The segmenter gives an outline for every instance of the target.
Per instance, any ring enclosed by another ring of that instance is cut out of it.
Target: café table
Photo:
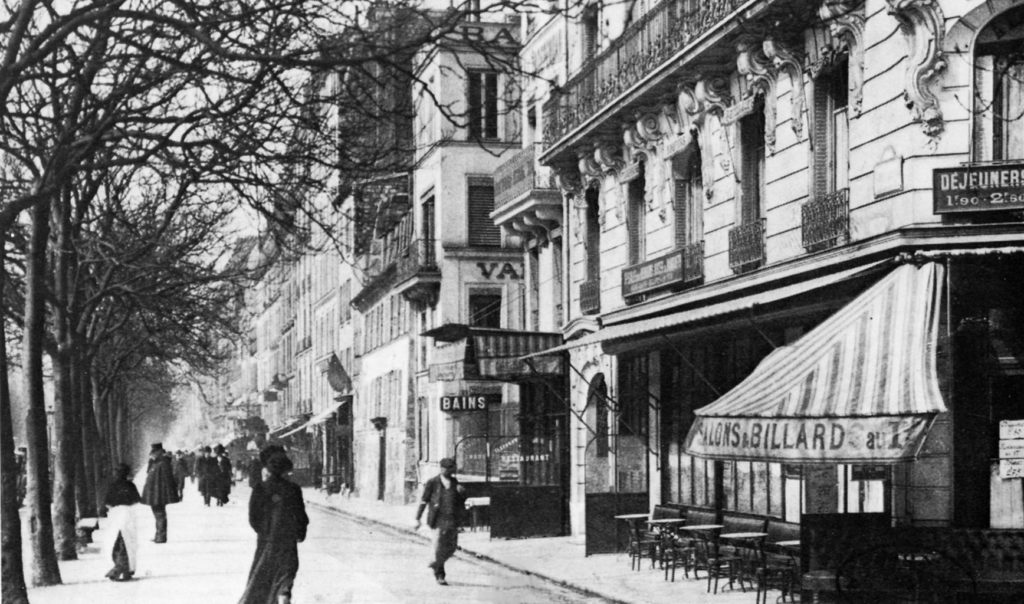
[[[799,549],[801,545],[801,541],[798,539],[794,540],[785,540],[773,542],[774,545],[781,547],[793,549]]]

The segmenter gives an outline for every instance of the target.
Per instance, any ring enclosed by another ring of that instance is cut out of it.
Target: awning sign
[[[754,418],[732,417],[697,417],[689,433],[685,448],[689,454],[707,458],[839,463],[854,462],[894,462],[914,459],[933,420],[933,415],[826,418]]]

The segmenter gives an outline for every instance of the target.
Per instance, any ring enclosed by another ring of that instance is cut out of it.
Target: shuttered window
[[[644,166],[641,164],[638,177],[629,182],[628,189],[628,212],[627,223],[629,236],[628,247],[630,264],[636,264],[643,261],[646,255],[646,247],[645,208],[644,193],[645,189]]]
[[[474,327],[497,328],[501,328],[501,315],[502,297],[501,293],[473,293],[469,295],[469,325]]]
[[[601,237],[599,215],[600,211],[598,190],[594,188],[588,188],[585,193],[586,207],[585,213],[586,225],[586,259],[587,280],[599,280],[601,270],[600,255]]]
[[[467,76],[467,101],[469,134],[471,139],[496,139],[498,135],[498,74],[494,72],[469,72]]]
[[[675,241],[677,248],[700,241],[702,237],[702,214],[701,199],[703,195],[701,168],[701,152],[695,140],[685,151],[672,158],[672,166],[674,183]]]
[[[494,211],[494,189],[493,182],[490,178],[474,177],[468,180],[468,241],[470,246],[487,247],[495,247],[500,245],[500,231],[489,215]]]
[[[759,101],[755,106],[754,111],[741,119],[740,128],[742,156],[741,169],[741,224],[749,224],[763,217],[764,188],[765,184],[765,126],[763,102]]]
[[[849,148],[847,103],[848,97],[848,74],[847,61],[843,60],[814,81],[813,132],[813,161],[812,172],[814,196],[819,196],[847,188],[849,181]]]

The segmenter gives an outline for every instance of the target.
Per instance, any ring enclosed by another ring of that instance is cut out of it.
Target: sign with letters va
[[[490,394],[481,394],[477,395],[467,394],[461,394],[459,395],[448,395],[440,397],[440,409],[445,412],[464,411],[482,411],[487,409],[490,405],[500,403],[500,395]]]
[[[685,447],[687,453],[708,458],[812,463],[817,462],[829,463],[864,462],[879,463],[911,460],[915,458],[933,420],[932,415],[909,415],[905,416],[813,418],[697,417],[688,435]]]

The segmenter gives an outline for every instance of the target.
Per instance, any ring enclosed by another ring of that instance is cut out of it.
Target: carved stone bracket
[[[613,142],[604,141],[595,145],[594,152],[594,158],[603,173],[617,173],[624,165],[624,160],[622,154],[622,150]]]
[[[771,61],[774,68],[777,72],[785,72],[789,77],[791,84],[791,110],[792,114],[791,127],[798,141],[802,140],[804,124],[805,90],[801,61],[794,51],[772,38],[768,38],[763,41],[763,51],[766,57]]]
[[[712,77],[699,79],[694,87],[694,93],[697,100],[704,108],[705,116],[709,114],[716,115],[721,120],[726,110],[732,103],[732,98],[728,91],[728,81],[722,77]],[[722,129],[726,153],[723,159],[723,169],[732,172],[738,183],[740,176],[737,169],[739,151],[738,136],[735,124],[723,124]],[[702,129],[709,130],[706,118]]]
[[[625,123],[622,128],[623,136],[623,149],[624,163],[635,162],[639,156],[646,156],[650,146],[648,142],[639,132],[635,124],[631,121]]]
[[[751,38],[743,38],[737,44],[737,72],[746,78],[747,84],[746,96],[751,97],[758,93],[762,94],[764,102],[763,109],[765,120],[765,144],[768,154],[774,154],[776,139],[776,116],[775,97],[776,73],[770,61],[763,51],[763,44]]]
[[[592,150],[584,146],[577,150],[578,162],[578,170],[582,178],[581,189],[591,185],[594,180],[599,181],[602,175],[602,170],[600,165],[594,157]]]
[[[819,16],[828,26],[828,42],[825,47],[811,49],[806,58],[808,71],[812,78],[817,78],[825,67],[832,64],[844,50],[848,55],[849,103],[851,117],[859,117],[862,112],[864,72],[864,34],[865,22],[863,2],[857,1],[824,0],[818,11]]]
[[[887,0],[889,7],[888,12],[898,20],[900,29],[907,41],[909,53],[909,65],[907,69],[904,96],[906,104],[912,111],[916,120],[920,122],[925,133],[931,137],[938,137],[944,129],[944,122],[938,99],[932,89],[947,66],[942,52],[944,31],[944,17],[938,0]]]
[[[658,110],[653,109],[642,113],[637,116],[635,128],[640,137],[647,143],[648,147],[653,146],[665,135],[661,115]]]

